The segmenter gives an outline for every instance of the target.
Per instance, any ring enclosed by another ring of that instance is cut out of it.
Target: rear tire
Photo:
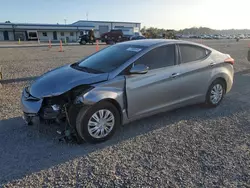
[[[82,45],[86,45],[87,43],[85,40],[81,42]]]
[[[206,98],[206,102],[205,103],[207,107],[216,107],[220,104],[223,99],[226,92],[226,86],[224,81],[220,79],[217,79],[211,84],[207,92]]]
[[[96,143],[103,142],[107,140],[111,137],[112,137],[115,132],[117,126],[119,126],[120,122],[120,116],[119,112],[115,106],[108,102],[104,101],[99,103],[98,103],[91,107],[85,108],[87,107],[83,107],[80,111],[77,116],[76,123],[76,128],[77,132],[81,138],[87,142],[92,143]],[[109,115],[106,117],[107,113]],[[97,116],[98,118],[95,117]],[[108,120],[111,119],[113,120]]]

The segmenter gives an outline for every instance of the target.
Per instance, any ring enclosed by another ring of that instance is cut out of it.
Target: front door
[[[128,110],[128,114],[129,118],[133,118],[135,116],[142,116],[149,113],[153,113],[157,111],[173,105],[177,104],[179,99],[179,95],[178,91],[181,84],[178,75],[180,68],[175,61],[175,45],[168,45],[156,48],[152,50],[142,57],[137,60],[134,64],[144,64],[148,66],[149,70],[147,74],[127,75],[126,78],[126,90]]]
[[[9,40],[9,38],[8,31],[5,31],[3,32],[4,36],[4,40]]]
[[[53,40],[57,40],[57,32],[55,30],[53,33]]]

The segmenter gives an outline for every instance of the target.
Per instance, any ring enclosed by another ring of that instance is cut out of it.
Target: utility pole
[[[87,11],[86,15],[87,21],[88,19],[88,13]]]
[[[66,21],[68,20],[64,19],[65,24],[66,26]]]

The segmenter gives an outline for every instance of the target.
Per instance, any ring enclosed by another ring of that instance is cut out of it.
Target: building
[[[125,34],[132,34],[135,32],[139,32],[141,25],[140,23],[124,22],[100,21],[92,21],[80,20],[71,24],[42,24],[20,23],[0,23],[0,41],[3,40],[34,40],[46,41],[50,40],[53,41],[66,40],[70,42],[78,41],[79,36],[83,34],[84,32],[89,30],[94,29],[96,38],[100,37],[101,34],[109,31],[112,29],[122,29]]]

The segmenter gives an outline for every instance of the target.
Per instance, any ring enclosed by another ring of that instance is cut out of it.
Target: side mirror
[[[148,71],[149,69],[150,68],[145,65],[141,64],[138,64],[134,66],[130,69],[129,73],[130,71],[130,74],[146,74]]]

